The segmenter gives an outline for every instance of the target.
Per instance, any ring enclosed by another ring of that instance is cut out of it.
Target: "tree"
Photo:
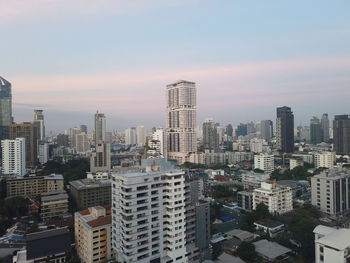
[[[237,255],[243,260],[247,262],[257,262],[258,258],[258,256],[255,250],[255,246],[253,244],[246,242],[242,242],[238,248],[237,251]]]
[[[0,200],[0,215],[4,218],[8,218],[19,217],[24,216],[28,214],[28,199],[26,199],[22,197],[14,197],[12,198],[7,199],[3,200]]]
[[[261,203],[257,205],[256,209],[251,212],[245,214],[241,216],[240,221],[240,228],[243,230],[252,231],[250,232],[254,231],[254,222],[271,218],[271,214],[269,212],[268,208],[265,204]]]

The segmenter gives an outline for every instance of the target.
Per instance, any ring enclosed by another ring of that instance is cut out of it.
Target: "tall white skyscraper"
[[[97,111],[95,115],[95,140],[96,142],[101,141],[105,141],[106,127],[106,119],[104,114]]]
[[[38,140],[40,141],[44,141],[45,139],[45,128],[44,119],[43,110],[34,110],[34,116],[33,121],[38,127]]]
[[[143,126],[137,126],[136,129],[136,144],[139,146],[144,146],[146,143],[147,131],[145,127]]]
[[[26,173],[26,159],[25,138],[17,138],[13,140],[3,140],[1,141],[2,151],[2,173],[5,174],[14,174],[20,176],[24,176]]]
[[[160,148],[160,152],[163,157],[164,155],[164,129],[162,128],[157,128],[155,132],[152,135],[152,140],[155,141],[159,141]]]
[[[167,85],[166,91],[167,105],[167,112],[166,135],[167,139],[166,150],[166,158],[177,160],[181,164],[189,160],[190,153],[196,153],[197,151],[196,117],[196,88],[195,83],[183,80],[180,80],[172,84]]]
[[[135,145],[137,142],[137,137],[136,128],[134,127],[130,128],[129,128],[125,130],[125,144],[130,145]]]

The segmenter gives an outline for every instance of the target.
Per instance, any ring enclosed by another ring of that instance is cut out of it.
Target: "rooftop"
[[[269,240],[263,239],[265,240],[260,240],[258,241],[253,243],[255,247],[256,252],[265,257],[269,259],[269,260],[273,260],[277,258],[290,252],[291,252],[291,250],[277,243],[268,241]]]
[[[102,187],[111,186],[111,181],[109,180],[96,180],[90,179],[84,178],[86,179],[82,179],[70,182],[69,184],[73,187],[79,190],[91,188],[95,188]]]
[[[68,194],[63,190],[64,191],[60,191],[45,193],[41,194],[41,201],[44,202],[60,200],[68,200]]]
[[[275,228],[280,226],[284,226],[284,224],[278,221],[272,220],[261,220],[253,223],[256,224],[269,228]]]
[[[349,247],[350,247],[350,229],[345,229],[343,228],[337,229],[319,225],[314,230],[314,234],[319,234],[324,236],[315,241],[316,242],[339,250],[343,250]]]

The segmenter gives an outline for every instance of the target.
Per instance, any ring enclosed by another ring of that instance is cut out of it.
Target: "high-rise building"
[[[242,124],[242,123],[238,125],[236,131],[236,135],[237,137],[242,136],[246,136],[248,134],[247,125],[248,124]]]
[[[95,142],[100,141],[105,141],[106,125],[106,119],[104,114],[97,111],[95,115]]]
[[[323,133],[321,123],[319,119],[315,115],[310,121],[310,138],[311,144],[315,144],[314,145],[321,143],[323,140]]]
[[[10,82],[1,77],[0,78],[0,141],[4,139],[9,139],[9,127],[13,121],[12,116],[12,101],[11,84]]]
[[[261,154],[259,155],[255,155],[254,158],[254,169],[258,169],[270,174],[274,171],[274,155],[266,154]]]
[[[41,141],[45,141],[45,128],[44,119],[43,110],[34,110],[34,113],[33,124],[38,126],[38,140]]]
[[[69,135],[63,134],[58,134],[57,137],[57,145],[59,146],[68,147],[69,145]]]
[[[88,133],[87,126],[88,125],[80,125],[80,131],[86,133],[87,134]]]
[[[334,120],[333,123],[333,129],[334,149],[338,155],[350,155],[350,115],[336,115]]]
[[[35,166],[37,164],[38,158],[38,127],[32,123],[28,122],[23,122],[25,123],[16,124],[14,123],[10,125],[10,139],[13,140],[17,138],[25,138],[25,142],[26,144],[25,148],[26,152],[26,166],[31,167]]]
[[[137,146],[145,146],[146,142],[147,132],[146,128],[143,126],[137,126],[136,129],[136,142]]]
[[[38,145],[38,155],[39,163],[41,164],[45,164],[49,159],[49,144],[47,142],[41,141]]]
[[[196,114],[196,88],[195,83],[183,80],[181,80],[174,83],[167,85],[166,91],[167,105],[167,115],[166,136],[167,140],[166,149],[166,158],[176,160],[181,164],[187,161],[190,155],[197,152]]]
[[[276,130],[276,132],[277,146],[280,151],[284,153],[292,153],[294,150],[294,117],[293,112],[292,112],[290,107],[284,106],[285,107],[281,107],[277,108]]]
[[[163,157],[164,155],[164,129],[162,128],[158,128],[153,132],[152,136],[152,140],[160,142],[159,143],[160,153]]]
[[[13,140],[2,140],[1,142],[2,154],[2,173],[5,174],[12,174],[20,176],[24,176],[26,173],[26,160],[25,156],[26,152],[25,148],[26,146],[25,142],[25,138],[17,138]]]
[[[117,255],[116,261],[120,262],[129,263],[136,262],[141,263],[158,262],[162,263],[169,262],[179,263],[188,262],[187,256],[186,245],[185,183],[184,172],[173,167],[167,162],[157,162],[155,158],[152,165],[145,167],[145,170],[140,172],[118,173],[112,175],[112,190],[113,200],[112,207],[113,211],[112,216],[112,243]]]
[[[91,154],[90,161],[90,172],[94,173],[101,172],[109,172],[111,168],[111,152],[110,145],[111,144],[100,141],[96,143],[95,148],[92,152]]]
[[[75,127],[76,128],[70,128],[68,131],[69,140],[69,144],[71,148],[75,148],[76,146],[76,135],[81,133],[80,129],[79,129]]]
[[[321,120],[322,134],[323,132],[322,137],[324,142],[329,142],[330,137],[329,128],[329,123],[328,114],[326,113],[325,112],[322,116]]]
[[[226,127],[226,132],[227,136],[232,137],[233,135],[233,126],[230,124],[229,123]]]
[[[128,145],[133,145],[137,144],[137,137],[136,128],[134,127],[130,128],[129,128],[125,130],[125,144]]]
[[[273,136],[273,122],[270,120],[262,120],[260,123],[260,128],[261,138],[268,142],[270,142]]]
[[[114,258],[114,254],[111,241],[112,237],[111,222],[112,220],[110,207],[96,206],[74,213],[75,223],[75,246],[80,259],[82,263],[86,263],[97,262],[95,263],[110,262]]]
[[[336,160],[336,157],[335,152],[320,152],[314,154],[314,160],[315,168],[333,168]]]
[[[219,142],[218,127],[214,120],[210,118],[207,118],[203,124],[203,146],[204,150],[208,150],[212,152],[216,152],[219,148]]]
[[[312,204],[318,208],[323,212],[329,215],[334,215],[336,216],[341,215],[349,211],[350,207],[350,171],[347,172],[335,170],[327,170],[320,174],[316,175],[311,178],[311,194]]]
[[[90,145],[87,134],[83,132],[80,133],[75,135],[76,136],[75,141],[75,148],[78,154],[79,153],[85,153],[90,150]]]

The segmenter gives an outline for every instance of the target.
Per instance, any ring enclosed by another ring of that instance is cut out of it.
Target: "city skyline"
[[[349,80],[350,56],[349,49],[350,39],[348,11],[349,3],[345,1],[317,1],[317,9],[314,2],[293,1],[260,3],[256,1],[249,3],[234,1],[223,1],[219,4],[208,1],[138,1],[131,3],[127,1],[104,1],[102,5],[89,0],[83,6],[81,1],[51,1],[34,0],[24,3],[17,1],[1,3],[0,31],[9,38],[0,43],[1,66],[0,75],[12,83],[13,97],[13,113],[16,122],[32,120],[30,109],[44,109],[48,131],[61,131],[86,122],[91,129],[93,122],[93,114],[97,109],[106,114],[109,129],[123,130],[128,127],[142,124],[146,126],[164,126],[164,88],[168,83],[181,79],[197,82],[198,91],[198,125],[207,117],[212,117],[222,124],[275,119],[275,108],[286,105],[293,109],[295,116],[295,125],[308,124],[310,117],[327,112],[332,120],[334,115],[347,113],[346,100],[350,94],[348,87]]]

